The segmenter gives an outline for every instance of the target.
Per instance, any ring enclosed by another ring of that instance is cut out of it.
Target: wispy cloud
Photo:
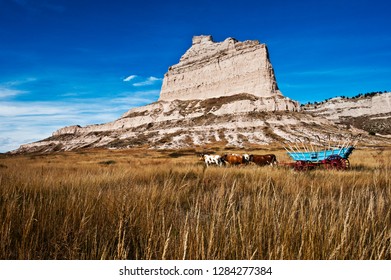
[[[133,83],[133,86],[137,87],[153,85],[158,82],[161,82],[162,80],[163,79],[159,78],[151,76],[151,77],[148,78],[143,81],[137,82],[138,83]]]
[[[136,78],[138,76],[136,75],[131,75],[123,79],[124,82],[128,82]]]
[[[28,93],[28,90],[24,89],[19,89],[28,84],[28,83],[36,81],[36,78],[24,78],[26,79],[13,80],[1,83],[0,84],[0,99],[3,99],[13,97],[24,94]]]
[[[33,77],[27,77],[29,78],[25,78],[14,80],[8,81],[4,83],[0,84],[0,88],[2,85],[6,87],[11,87],[23,85],[28,83],[37,81],[37,78]]]
[[[163,79],[152,76],[148,77],[144,77],[136,75],[130,75],[123,79],[124,82],[132,82],[132,84],[134,87],[138,87],[149,86],[154,85],[162,81]]]
[[[26,91],[14,89],[4,87],[0,87],[0,99],[6,98],[10,97],[15,96],[26,93]]]

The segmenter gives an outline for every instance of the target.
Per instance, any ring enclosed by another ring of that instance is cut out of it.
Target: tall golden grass
[[[332,171],[320,169],[307,172],[295,172],[290,169],[252,166],[240,167],[205,167],[191,152],[144,151],[140,150],[72,152],[43,155],[0,157],[0,259],[176,259],[210,260],[219,259],[391,259],[391,150],[356,150],[351,157],[351,171]],[[286,160],[283,151],[274,151],[280,160]]]

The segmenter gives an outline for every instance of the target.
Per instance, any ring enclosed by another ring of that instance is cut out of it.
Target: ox
[[[277,164],[277,160],[275,155],[273,154],[268,154],[264,155],[250,155],[249,157],[249,161],[261,166],[267,165],[271,165],[272,166]]]
[[[213,155],[201,154],[200,156],[200,160],[205,162],[205,164],[208,168],[209,165],[213,165],[222,166],[224,163],[224,161],[220,155]]]
[[[231,165],[235,165],[246,164],[248,163],[250,159],[250,155],[246,154],[245,155],[233,154],[227,155],[229,154],[226,154],[222,156],[222,158],[224,162],[228,162]]]

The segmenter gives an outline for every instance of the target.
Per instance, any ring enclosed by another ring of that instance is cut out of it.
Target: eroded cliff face
[[[282,96],[278,88],[266,45],[261,44],[257,41],[248,41],[240,42],[233,38],[228,38],[222,42],[214,42],[211,36],[193,36],[192,45],[180,59],[179,63],[170,67],[164,78],[159,100],[167,101],[176,99],[181,100],[185,100],[204,99],[246,93],[259,97]]]

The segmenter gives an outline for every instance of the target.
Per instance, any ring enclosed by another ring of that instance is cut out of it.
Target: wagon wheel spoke
[[[328,157],[325,163],[325,167],[328,169],[341,170],[345,170],[349,168],[350,167],[350,163],[348,159],[345,159],[338,155],[332,155]]]

